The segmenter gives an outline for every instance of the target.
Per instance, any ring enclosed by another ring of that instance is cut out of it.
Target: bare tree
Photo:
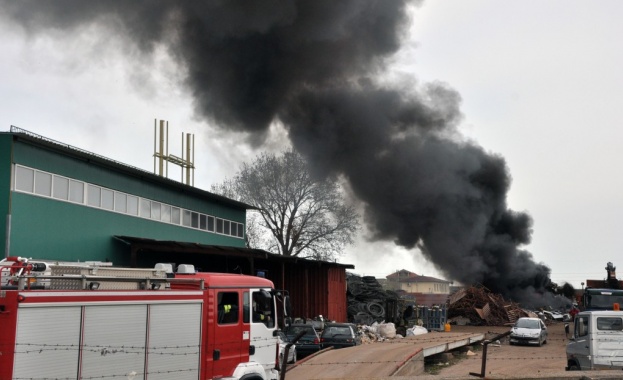
[[[232,178],[210,188],[214,192],[256,207],[261,217],[256,220],[257,224],[271,233],[274,239],[262,239],[260,231],[254,225],[253,221],[247,223],[248,242],[254,247],[289,256],[294,256],[324,260],[329,260],[339,256],[346,245],[353,243],[353,238],[359,227],[359,218],[355,208],[345,202],[338,182],[333,179],[314,179],[308,169],[305,160],[296,152],[289,150],[278,156],[263,153],[252,162],[243,164],[241,170]]]

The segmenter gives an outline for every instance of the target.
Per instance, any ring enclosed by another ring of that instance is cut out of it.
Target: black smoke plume
[[[532,220],[527,214],[509,210],[505,201],[511,180],[504,159],[463,138],[456,130],[461,119],[459,94],[440,83],[416,85],[414,79],[396,85],[383,80],[389,58],[398,51],[412,21],[411,12],[418,2],[403,0],[330,0],[124,1],[84,1],[80,0],[30,1],[1,0],[4,18],[20,25],[33,34],[60,31],[69,39],[84,27],[97,23],[108,28],[112,38],[122,38],[145,54],[151,54],[156,46],[165,46],[186,72],[185,85],[192,93],[197,115],[221,127],[246,132],[260,145],[270,124],[279,121],[285,125],[294,147],[310,159],[317,173],[324,175],[342,175],[365,206],[365,221],[376,239],[392,240],[407,248],[418,247],[448,277],[466,284],[480,283],[495,291],[516,299],[542,290],[549,282],[549,267],[534,262],[532,255],[520,247],[530,242]]]

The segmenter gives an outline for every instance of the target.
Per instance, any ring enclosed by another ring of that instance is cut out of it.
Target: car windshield
[[[524,319],[519,319],[516,323],[515,327],[520,328],[536,329],[540,329],[540,323],[538,320]]]
[[[287,332],[287,335],[292,337],[297,335],[298,334],[303,331],[305,332],[305,335],[315,335],[313,331],[313,327],[309,326],[290,326],[290,327]]]
[[[326,337],[347,336],[351,336],[351,331],[349,327],[330,327],[324,330],[323,332],[323,336]]]

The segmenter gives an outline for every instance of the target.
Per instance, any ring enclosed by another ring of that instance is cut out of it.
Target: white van
[[[574,323],[573,334],[566,348],[567,364],[566,370],[623,369],[623,311],[586,311],[577,314]]]

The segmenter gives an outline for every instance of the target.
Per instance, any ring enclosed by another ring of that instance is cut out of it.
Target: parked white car
[[[544,314],[548,319],[556,321],[563,321],[565,318],[565,316],[559,312],[555,311],[543,311]]]
[[[281,331],[278,331],[279,349],[279,362],[281,367],[285,363],[284,358],[286,346],[289,342],[288,338],[287,338],[286,334]],[[297,359],[296,345],[295,347],[294,343],[290,348],[288,354],[288,358],[287,363],[296,363]]]
[[[543,321],[539,318],[519,318],[511,329],[510,340],[510,344],[534,344],[541,346],[547,342],[548,334],[547,328]]]

